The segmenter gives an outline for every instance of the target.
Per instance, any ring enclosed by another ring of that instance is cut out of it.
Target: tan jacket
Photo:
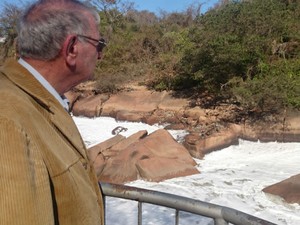
[[[94,171],[88,161],[86,149],[76,126],[71,117],[54,97],[23,67],[14,60],[10,60],[0,68],[0,225],[7,225],[17,224],[40,225],[56,224],[63,225],[90,225],[103,224],[103,205],[102,198]]]

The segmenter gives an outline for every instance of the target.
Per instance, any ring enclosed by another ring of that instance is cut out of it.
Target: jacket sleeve
[[[0,225],[5,224],[29,224],[33,225],[38,224],[54,224],[51,192],[47,170],[40,154],[26,132],[12,121],[0,117]]]

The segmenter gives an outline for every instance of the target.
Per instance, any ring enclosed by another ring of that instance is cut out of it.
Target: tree
[[[14,46],[16,42],[17,35],[16,26],[17,28],[17,23],[19,16],[22,12],[21,8],[14,4],[9,3],[5,3],[2,11],[0,17],[0,33],[5,37],[5,41],[2,48],[1,49],[1,54],[3,58],[4,59],[15,54],[16,54],[16,49],[13,49],[17,46]]]
[[[235,102],[243,105],[245,110],[254,110],[262,112],[277,111],[285,107],[299,108],[299,88],[300,84],[298,67],[294,66],[300,56],[300,26],[299,22],[300,16],[300,0],[287,2],[282,0],[234,0],[229,1],[220,1],[217,6],[203,15],[197,16],[196,23],[188,27],[189,32],[188,36],[191,42],[180,61],[176,66],[177,72],[174,82],[174,89],[195,89],[199,92],[207,91],[217,99]],[[280,50],[274,52],[274,47]],[[266,67],[270,69],[261,70]],[[278,101],[271,100],[278,99]]]
[[[122,24],[124,17],[125,14],[129,11],[133,9],[134,3],[120,0],[92,0],[91,3],[99,10],[103,20],[102,25],[107,27],[108,25],[108,31],[109,29],[112,31],[116,30],[116,28]]]

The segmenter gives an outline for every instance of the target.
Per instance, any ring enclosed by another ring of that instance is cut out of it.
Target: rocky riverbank
[[[199,107],[192,107],[189,99],[173,97],[171,92],[156,92],[150,91],[143,87],[137,86],[133,86],[115,94],[97,94],[93,87],[93,83],[85,83],[66,94],[71,103],[72,113],[76,116],[96,117],[101,116],[109,116],[119,120],[137,122],[143,122],[151,125],[157,123],[166,125],[165,129],[182,129],[190,131],[181,144],[188,152],[192,157],[200,158],[212,151],[219,150],[223,148],[237,143],[239,138],[254,141],[261,140],[259,141],[300,142],[300,112],[287,112],[280,116],[269,116],[258,121],[253,122],[246,119],[241,119],[242,122],[236,123],[231,122],[237,114],[238,107],[230,105],[223,105],[217,106],[213,109],[203,109]],[[98,178],[108,181],[119,181],[124,182],[144,176],[144,179],[155,181],[196,173],[191,167],[194,162],[184,154],[185,161],[173,157],[177,152],[168,151],[169,156],[163,155],[157,151],[151,151],[146,154],[141,154],[140,158],[134,157],[125,151],[112,151],[112,145],[104,150],[103,145],[93,150],[94,157],[102,155],[95,160],[99,164],[98,168]],[[297,190],[293,196],[299,196],[295,197],[284,198],[291,189],[286,186],[290,181],[279,183],[280,191],[276,188],[265,189],[266,192],[273,193],[282,197],[291,202],[300,202],[300,185],[299,176],[290,178],[292,183],[293,191]],[[159,148],[163,142],[153,140],[153,135],[150,139],[146,134],[144,134],[125,143],[134,143],[145,147],[146,142],[155,149]],[[120,173],[124,173],[125,169],[123,165],[117,162],[131,162],[131,170],[131,175],[125,175],[120,179]],[[145,137],[152,140],[151,143],[159,142],[160,144],[153,147]],[[110,174],[118,164],[118,169],[114,176]],[[189,162],[186,168],[181,166]],[[157,172],[151,173],[155,167]],[[132,171],[142,171],[140,174]],[[122,154],[116,154],[116,152],[122,152]],[[149,169],[149,165],[152,165],[152,169]],[[158,138],[162,133],[156,136]],[[115,177],[114,180],[109,180]]]
[[[223,105],[217,106],[213,109],[203,109],[199,107],[192,107],[189,99],[172,97],[172,92],[154,92],[140,86],[133,86],[115,94],[96,94],[93,83],[85,83],[73,91],[67,93],[67,97],[70,98],[72,111],[74,115],[80,115],[88,117],[109,116],[122,121],[143,122],[151,125],[156,123],[163,124],[168,124],[165,129],[184,129],[190,132],[186,139],[184,144],[194,157],[198,158],[211,151],[221,149],[229,145],[236,143],[238,138],[246,139],[246,140],[267,142],[271,141],[286,142],[300,142],[300,112],[285,112],[284,114],[275,116],[270,115],[255,121],[246,119],[248,118],[240,119],[238,123],[232,122],[237,115],[239,109],[235,106],[231,105]]]

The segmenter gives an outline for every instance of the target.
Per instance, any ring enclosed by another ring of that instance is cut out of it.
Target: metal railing
[[[187,212],[206,217],[212,218],[215,225],[228,225],[229,223],[239,225],[276,225],[270,222],[253,216],[231,208],[218,205],[176,195],[156,191],[133,187],[129,186],[106,183],[100,183],[104,197],[114,197],[119,198],[126,199],[138,202],[138,225],[142,225],[142,203],[148,203],[174,209],[176,210],[175,217],[175,225],[179,225],[179,211]]]

